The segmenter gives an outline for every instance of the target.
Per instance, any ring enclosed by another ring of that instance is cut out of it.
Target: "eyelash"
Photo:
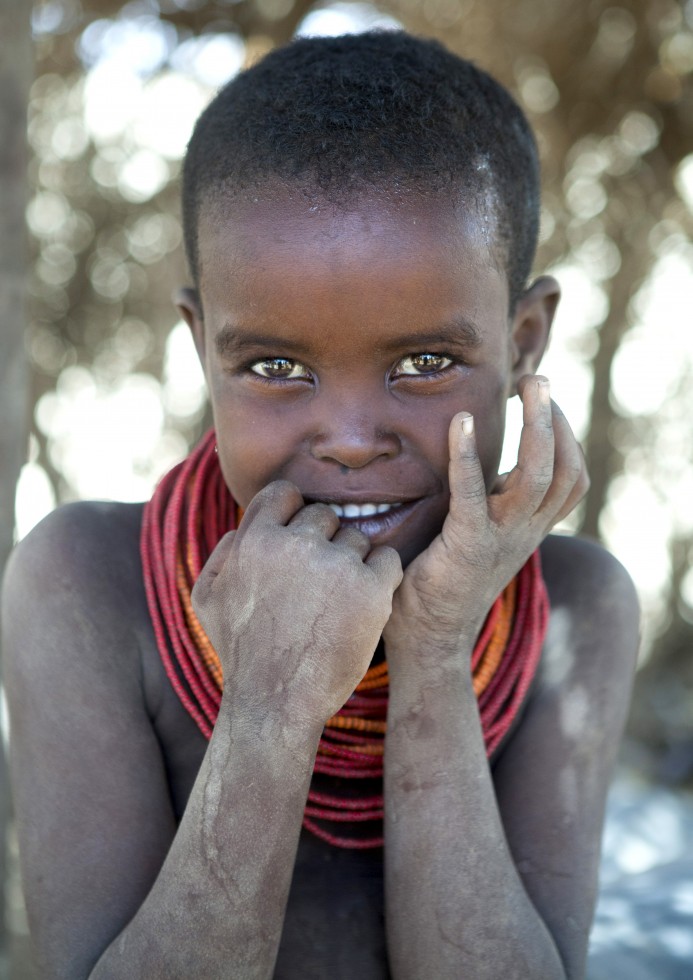
[[[418,377],[416,378],[426,377],[430,378],[439,375],[449,368],[454,363],[453,359],[446,354],[432,351],[424,351],[409,355],[399,360],[398,365],[408,362],[413,362],[414,360],[428,357],[448,362],[437,369],[419,373],[392,372],[391,377]]]
[[[305,381],[314,379],[311,373],[305,366],[291,358],[277,356],[253,361],[248,364],[246,369],[262,382],[273,385],[296,381]],[[404,357],[399,360],[390,374],[390,378],[433,378],[440,375],[456,363],[454,359],[447,354],[433,351],[421,351]],[[422,373],[397,371],[397,366],[425,357],[436,358],[446,362],[437,369]],[[264,374],[260,372],[259,367],[273,363],[283,362],[287,365],[291,364],[291,370],[302,369],[302,373],[294,377],[281,377]]]
[[[312,377],[310,373],[301,363],[296,361],[291,358],[279,357],[273,357],[251,362],[248,367],[251,372],[264,380],[272,383],[299,380],[306,380]],[[287,364],[292,364],[292,371],[297,367],[304,368],[304,373],[295,377],[280,377],[269,375],[261,374],[257,368],[275,362],[283,362]]]

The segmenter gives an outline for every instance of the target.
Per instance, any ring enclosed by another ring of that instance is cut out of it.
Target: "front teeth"
[[[382,514],[402,505],[399,503],[390,504],[386,503],[377,504],[371,503],[367,503],[360,505],[350,503],[342,505],[334,503],[328,504],[339,517],[353,518],[366,517],[378,514]]]

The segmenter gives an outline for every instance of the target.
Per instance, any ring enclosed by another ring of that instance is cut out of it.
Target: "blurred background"
[[[202,378],[191,342],[172,305],[171,294],[187,277],[182,253],[178,185],[181,160],[195,119],[217,89],[238,71],[295,34],[337,34],[375,26],[398,27],[435,37],[494,74],[514,93],[536,130],[543,164],[544,192],[537,272],[550,271],[562,282],[563,299],[543,369],[584,447],[593,484],[589,498],[563,529],[599,538],[624,562],[634,579],[644,608],[641,662],[623,756],[623,767],[664,794],[672,810],[693,786],[693,146],[693,0],[383,0],[377,4],[304,0],[136,0],[125,5],[107,0],[0,0],[0,563],[14,541],[59,503],[81,497],[144,500],[163,472],[181,457],[209,423]],[[10,877],[5,958],[18,978],[32,975],[21,964],[26,934],[10,833]],[[511,467],[518,434],[517,406],[510,404],[506,462]],[[639,842],[630,848],[630,872],[645,872],[653,865]]]

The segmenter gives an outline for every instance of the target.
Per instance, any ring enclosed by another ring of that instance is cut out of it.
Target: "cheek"
[[[291,421],[291,417],[277,402],[250,396],[239,386],[217,377],[210,386],[214,423],[217,434],[219,461],[226,484],[237,503],[244,509],[256,494],[270,482],[283,477],[283,469],[295,450],[296,439],[300,437]]]
[[[219,429],[217,429],[219,461],[225,483],[236,502],[245,509],[254,495],[260,488],[255,486],[259,483],[258,461],[254,457],[245,439],[240,440],[229,437],[219,436]]]
[[[282,464],[282,446],[286,446],[286,440],[281,437],[277,427],[267,423],[260,414],[246,411],[244,404],[232,405],[225,403],[213,405],[214,422],[217,435],[219,461],[226,484],[237,503],[245,509],[257,492],[273,480]]]
[[[468,408],[475,415],[477,448],[487,487],[491,488],[497,476],[504,437],[508,390],[508,384],[506,375],[486,375],[480,388],[474,409]]]
[[[276,479],[281,478],[286,458],[281,441],[266,434],[264,438],[257,425],[251,426],[244,432],[239,432],[237,423],[233,428],[221,429],[217,428],[219,460],[224,479],[232,495],[238,504],[245,509],[255,495],[269,483]]]

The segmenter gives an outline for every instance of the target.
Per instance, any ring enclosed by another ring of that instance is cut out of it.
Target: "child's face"
[[[189,298],[180,305],[195,333],[210,388],[221,467],[233,496],[243,508],[269,482],[284,478],[296,484],[307,501],[323,501],[345,508],[343,522],[359,527],[376,543],[397,548],[405,565],[421,552],[439,531],[448,509],[448,426],[453,415],[462,409],[474,414],[479,455],[489,489],[496,478],[503,436],[506,402],[519,375],[526,372],[508,317],[508,289],[505,275],[491,260],[484,225],[471,214],[456,217],[441,203],[411,199],[394,207],[378,197],[359,202],[347,213],[325,206],[314,210],[306,200],[277,196],[237,204],[221,218],[203,218],[199,234],[203,324]]]

